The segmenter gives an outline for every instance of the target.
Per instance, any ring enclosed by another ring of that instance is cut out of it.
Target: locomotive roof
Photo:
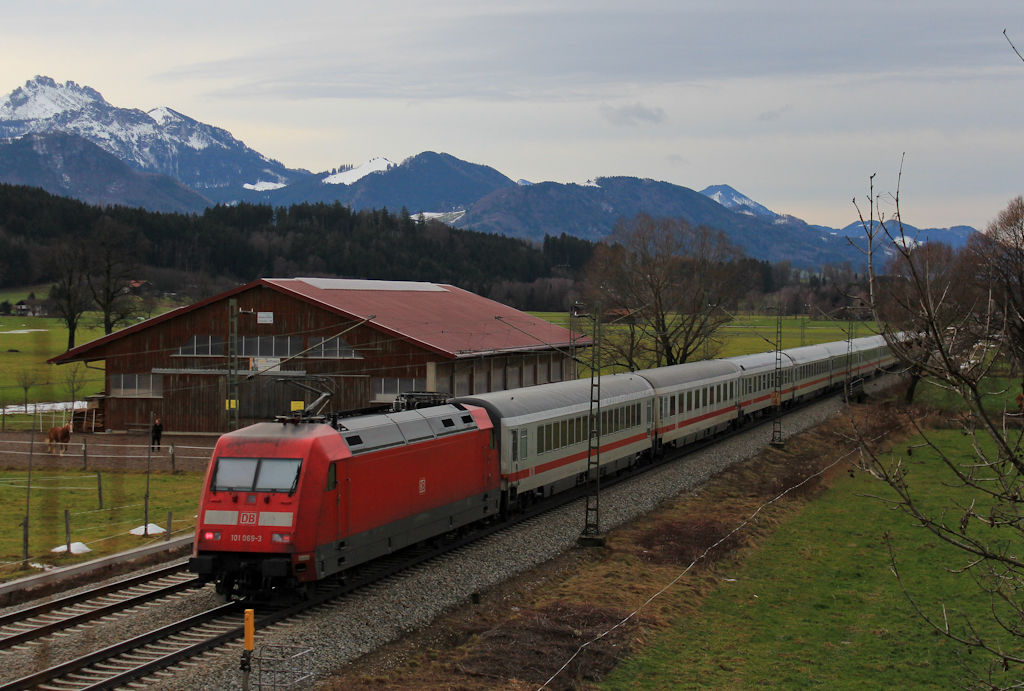
[[[347,418],[339,421],[339,432],[354,455],[384,448],[422,441],[479,428],[470,412],[453,405],[443,405],[419,409]]]
[[[659,388],[683,385],[697,381],[735,374],[740,370],[736,365],[728,360],[711,360],[690,362],[671,366],[642,370],[636,373],[646,379],[654,386]]]
[[[504,391],[458,397],[456,401],[485,408],[496,425],[502,420],[509,424],[524,424],[538,419],[588,410],[590,402],[590,379],[580,379]],[[647,380],[635,373],[604,375],[601,379],[601,393],[602,405],[612,405],[652,394],[653,389]]]

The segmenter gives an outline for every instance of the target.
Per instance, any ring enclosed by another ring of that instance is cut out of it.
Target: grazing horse
[[[65,454],[73,429],[73,423],[69,421],[64,427],[53,427],[49,430],[47,444],[48,452],[52,454],[55,448],[59,450],[60,455]]]

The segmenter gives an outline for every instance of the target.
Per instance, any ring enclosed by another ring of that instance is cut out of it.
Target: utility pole
[[[229,301],[229,323],[228,352],[227,398],[226,405],[229,432],[239,428],[238,405],[238,359],[237,355],[238,339],[238,300],[232,297]]]
[[[774,390],[772,396],[775,412],[772,437],[770,444],[773,448],[784,448],[782,429],[782,405],[783,381],[782,354],[782,306],[781,302],[776,305],[777,314],[775,340],[775,355]]]
[[[587,490],[584,528],[577,542],[582,546],[604,547],[605,540],[600,531],[600,458],[601,420],[601,326],[602,319],[601,303],[597,302],[594,306],[590,388],[590,402],[588,423],[587,480]]]

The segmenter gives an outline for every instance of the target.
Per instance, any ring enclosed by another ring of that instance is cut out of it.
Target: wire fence
[[[83,436],[81,441],[74,441],[63,444],[52,443],[42,440],[29,441],[0,439],[0,465],[22,465],[29,456],[47,460],[60,459],[63,465],[70,465],[72,459],[79,459],[82,470],[90,470],[90,464],[109,466],[109,461],[134,462],[148,461],[158,466],[167,465],[172,472],[181,469],[202,469],[211,457],[214,447],[183,445],[163,444],[158,448],[149,444],[112,444],[92,442],[88,436]]]

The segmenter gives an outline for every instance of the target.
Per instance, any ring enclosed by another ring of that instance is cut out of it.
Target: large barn
[[[568,355],[569,347],[590,345],[584,337],[573,343],[569,330],[453,286],[419,282],[297,278],[258,280],[190,306],[179,308],[73,349],[49,361],[56,364],[104,361],[107,383],[103,403],[107,429],[127,429],[159,416],[166,430],[194,432],[225,432],[236,422],[243,426],[303,407],[326,391],[332,394],[325,413],[350,410],[392,402],[400,392],[433,391],[462,395],[523,387],[575,377],[575,365]],[[228,343],[235,342],[234,368]]]

